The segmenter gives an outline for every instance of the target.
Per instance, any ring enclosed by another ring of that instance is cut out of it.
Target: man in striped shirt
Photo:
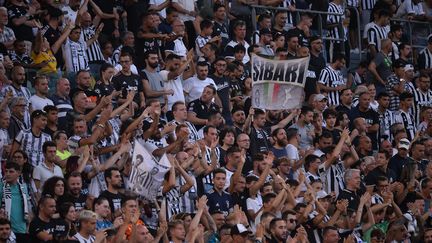
[[[88,59],[90,71],[95,80],[99,80],[99,70],[101,66],[104,62],[104,57],[102,53],[101,47],[97,38],[92,44],[87,47],[86,54]],[[84,38],[84,41],[88,41],[95,37],[99,30],[97,30],[95,25],[92,22],[92,16],[87,12],[81,16],[81,25],[82,33],[81,38]],[[99,28],[102,29],[101,26],[103,27],[102,23]]]
[[[397,123],[401,123],[404,125],[407,135],[408,140],[411,141],[414,139],[416,130],[416,124],[413,122],[415,121],[413,116],[410,112],[410,110],[413,104],[413,99],[414,97],[412,93],[408,92],[404,92],[399,95],[400,102],[400,109],[396,112],[395,113],[395,120]]]
[[[80,212],[79,216],[80,230],[74,236],[75,239],[79,241],[79,243],[90,243],[95,242],[96,224],[97,218],[97,214],[92,211],[88,210],[84,210]]]
[[[31,115],[31,129],[27,130],[23,130],[19,132],[14,141],[12,146],[11,153],[12,154],[19,149],[23,151],[28,155],[29,163],[35,167],[39,165],[43,160],[44,162],[44,157],[42,149],[43,145],[46,141],[51,141],[51,137],[47,134],[41,131],[44,130],[47,123],[47,115],[44,111],[40,110],[35,110]]]
[[[328,4],[328,12],[333,14],[327,15],[327,27],[329,30],[329,34],[330,38],[341,39],[341,41],[337,41],[331,40],[329,46],[327,46],[329,53],[330,60],[333,59],[334,61],[334,53],[341,52],[345,42],[346,36],[343,29],[342,24],[345,18],[344,13],[345,15],[345,9],[343,4],[344,0],[334,0]],[[350,50],[345,50],[348,51]]]
[[[339,96],[339,92],[349,86],[346,82],[340,70],[345,66],[346,61],[345,60],[345,56],[342,54],[338,54],[333,57],[333,62],[321,71],[320,76],[318,82],[318,88],[320,92],[328,92],[328,102],[329,106],[338,106],[340,101]]]
[[[57,81],[56,88],[56,92],[51,98],[51,99],[58,110],[58,124],[64,124],[66,121],[66,114],[71,111],[73,110],[72,104],[69,97],[70,89],[70,85],[69,80],[65,78],[62,78]]]
[[[422,107],[431,107],[432,105],[432,90],[430,89],[431,79],[427,74],[421,74],[417,81],[418,87],[413,91],[414,99],[412,110],[411,108],[415,121],[415,122],[416,128],[421,121],[420,118],[420,115]]]
[[[367,34],[367,41],[369,45],[369,52],[371,56],[372,57],[376,57],[375,56],[382,48],[382,44],[381,40],[388,38],[388,34],[390,31],[389,21],[390,17],[390,13],[386,10],[383,9],[378,12],[377,20],[376,18],[371,24],[368,29],[365,29],[365,30]]]
[[[431,33],[428,37],[428,44],[426,48],[421,51],[418,58],[418,62],[419,70],[428,73],[430,76],[432,73],[432,35]]]

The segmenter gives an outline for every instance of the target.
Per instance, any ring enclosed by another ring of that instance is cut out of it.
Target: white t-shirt
[[[137,75],[138,75],[138,70],[136,66],[134,65],[136,64],[131,64],[130,69],[131,73]],[[122,66],[119,64],[118,63],[115,67],[117,73],[121,71],[122,70]]]
[[[52,171],[49,169],[45,163],[46,162],[43,162],[34,168],[33,173],[33,179],[38,180],[40,181],[40,185],[42,185],[46,182],[45,181],[54,176],[58,176],[63,178],[63,174],[61,169],[58,165],[54,165],[54,170]],[[39,188],[40,190],[43,188]]]
[[[224,190],[227,190],[229,187],[231,183],[231,177],[232,177],[234,173],[235,172],[231,171],[225,167],[222,169],[225,169],[226,173],[226,180],[224,188]]]
[[[165,81],[164,86],[165,90],[173,89],[174,93],[173,95],[169,95],[167,96],[168,100],[168,111],[171,111],[172,107],[173,104],[178,101],[185,101],[185,99],[183,91],[183,86],[182,79],[181,75],[177,77],[174,79],[168,80],[168,76],[169,72],[168,70],[161,70],[159,73],[162,78],[163,81]]]
[[[150,0],[149,3],[151,5],[156,5],[156,6],[161,4],[165,2],[165,0]],[[166,10],[165,8],[163,9],[160,11],[159,10],[159,15],[165,19],[166,17]]]
[[[183,86],[183,91],[187,94],[185,98],[188,103],[201,97],[202,93],[204,89],[207,85],[213,85],[217,90],[217,86],[215,83],[213,79],[207,77],[205,80],[200,80],[195,76],[186,80]]]
[[[48,98],[43,98],[36,95],[34,95],[30,97],[29,102],[31,104],[32,110],[43,110],[44,107],[48,105],[54,106],[54,103]]]
[[[300,159],[298,150],[294,145],[290,144],[289,143],[286,147],[287,153],[288,155],[287,156],[289,160],[293,160],[298,161]]]

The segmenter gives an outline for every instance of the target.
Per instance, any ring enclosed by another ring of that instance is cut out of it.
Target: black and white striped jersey
[[[28,155],[28,157],[30,164],[34,167],[38,166],[40,163],[44,161],[44,157],[42,148],[44,143],[48,141],[51,141],[51,137],[47,134],[42,132],[39,136],[34,135],[31,129],[27,129],[29,130],[21,130],[16,137],[15,140],[20,146],[18,147],[22,150]]]
[[[361,0],[361,9],[364,10],[372,10],[376,2],[376,0]]]
[[[368,43],[369,45],[373,45],[376,47],[377,51],[380,51],[381,49],[381,40],[388,38],[388,33],[390,32],[390,28],[389,25],[384,26],[380,26],[373,22],[371,26],[369,28],[367,32],[367,37]]]
[[[421,91],[419,88],[415,89],[413,93],[414,97],[414,100],[412,109],[412,113],[414,117],[416,128],[421,122],[420,115],[422,106],[423,107],[427,107],[426,106],[432,107],[432,90],[429,89],[425,92]]]
[[[421,51],[418,58],[418,65],[420,70],[424,69],[428,69],[432,68],[432,51],[426,47],[426,48]]]
[[[344,14],[344,7],[342,4],[338,5],[333,2],[331,2],[330,4],[329,2],[328,12],[330,13],[343,14],[341,15],[334,15],[328,14],[327,17],[327,23],[330,24],[341,24],[345,17]],[[329,36],[332,38],[344,39],[345,38],[343,34],[341,35],[343,36],[340,35],[338,26],[335,26],[329,30]]]
[[[337,87],[346,84],[345,80],[340,70],[336,70],[331,67],[331,65],[329,65],[323,69],[320,74],[320,76],[318,82],[328,87]],[[328,105],[331,106],[335,106],[339,105],[339,95],[340,95],[339,91],[331,91],[329,92],[328,93]]]
[[[210,174],[206,175],[202,178],[203,184],[213,185],[213,173],[208,173]],[[208,165],[212,164],[211,163],[211,148],[206,146],[206,154],[205,159]],[[216,158],[218,165],[217,167],[219,167],[220,150],[219,147],[216,147],[215,151],[216,155]]]
[[[91,62],[100,61],[104,61],[104,57],[102,53],[100,45],[98,40],[96,40],[87,48],[86,52],[88,60],[91,64]],[[84,41],[87,41],[94,37],[96,33],[96,28],[92,24],[92,26],[85,28],[82,29],[82,35],[81,35],[84,39]]]
[[[326,169],[325,168],[325,164],[323,163],[319,166],[318,171],[320,175],[321,179],[323,183],[323,190],[327,192],[328,193],[335,192],[336,197],[338,196],[340,192],[345,188],[343,179],[345,170],[345,169],[342,161],[338,162],[338,163],[330,165],[330,167]]]
[[[414,119],[413,115],[409,113],[402,110],[399,110],[395,112],[395,122],[400,123],[402,123],[404,126],[408,137],[407,137],[409,141],[412,141],[414,139],[416,130],[416,124],[414,123]]]

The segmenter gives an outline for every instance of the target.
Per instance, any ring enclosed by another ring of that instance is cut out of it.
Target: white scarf
[[[3,181],[3,195],[1,204],[3,209],[4,209],[8,219],[10,220],[11,216],[12,200],[12,195],[11,188],[10,184],[5,181]],[[27,220],[28,218],[28,212],[27,196],[26,196],[23,184],[17,182],[20,193],[22,197],[23,203],[24,215],[24,219]]]

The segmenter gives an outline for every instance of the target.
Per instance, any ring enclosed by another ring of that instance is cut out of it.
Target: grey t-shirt
[[[144,69],[143,72],[145,75],[144,79],[147,79],[149,83],[152,90],[157,91],[164,91],[164,82],[162,77],[160,73],[158,72],[150,72]],[[156,98],[159,100],[162,105],[165,104],[165,100],[163,95]]]
[[[379,52],[375,57],[373,61],[374,61],[376,65],[376,69],[379,75],[385,82],[392,73],[392,63],[390,57],[386,57],[382,52]],[[371,81],[374,80],[375,80],[375,85],[382,87],[384,87],[380,82],[376,81],[372,74],[370,72],[371,77]]]
[[[296,128],[298,131],[299,136],[300,134],[300,139],[299,148],[302,150],[306,150],[312,146],[313,146],[313,137],[310,135],[314,132],[314,128],[312,124],[305,125],[304,127],[299,127],[297,123],[296,123],[289,127],[291,128]]]

